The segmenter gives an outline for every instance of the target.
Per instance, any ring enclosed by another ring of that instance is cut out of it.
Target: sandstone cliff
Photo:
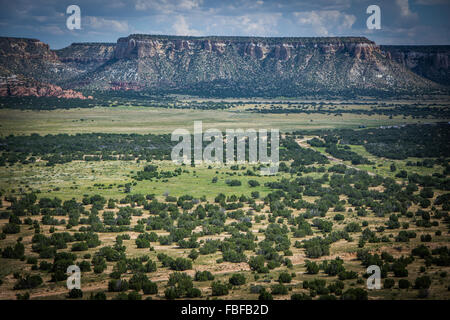
[[[382,50],[391,56],[393,60],[408,68],[417,74],[438,83],[446,85],[450,85],[450,46],[381,46]]]
[[[0,76],[21,75],[45,83],[50,83],[66,89],[123,90],[149,90],[163,92],[176,92],[196,94],[247,95],[282,95],[291,96],[307,94],[328,94],[341,95],[345,94],[410,93],[433,92],[449,89],[435,83],[448,84],[448,64],[448,55],[438,50],[416,53],[400,51],[385,46],[381,47],[364,37],[280,38],[248,37],[196,37],[153,35],[131,35],[120,39],[115,43],[75,43],[63,49],[53,51],[40,41],[32,39],[0,38]]]

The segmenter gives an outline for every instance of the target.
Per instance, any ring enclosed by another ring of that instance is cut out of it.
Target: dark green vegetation
[[[392,159],[405,159],[409,157],[427,158],[426,157],[440,158],[435,161],[428,161],[429,165],[433,163],[437,163],[445,158],[450,157],[450,148],[448,144],[450,140],[450,132],[448,123],[441,123],[434,125],[430,124],[426,125],[419,125],[385,126],[375,129],[368,129],[355,131],[351,130],[336,130],[331,133],[323,132],[312,132],[324,139],[324,141],[316,140],[310,141],[310,145],[318,147],[326,147],[327,152],[337,158],[345,160],[352,160],[352,155],[351,151],[345,150],[345,145],[363,145],[368,152],[376,156]],[[339,149],[335,146],[338,141],[344,145],[344,150],[338,151]]]
[[[73,193],[73,199],[61,199],[48,191],[44,197],[41,190],[6,185],[1,191],[0,232],[0,270],[2,297],[37,298],[46,296],[93,299],[168,299],[216,297],[258,299],[382,299],[448,298],[450,255],[448,246],[450,195],[448,152],[448,124],[438,124],[381,129],[300,131],[288,134],[281,140],[279,174],[269,179],[259,176],[259,166],[227,166],[227,177],[218,174],[218,168],[203,166],[186,166],[168,170],[160,160],[170,149],[169,136],[104,134],[9,136],[1,139],[3,171],[18,166],[29,167],[39,161],[56,168],[64,165],[52,160],[55,155],[66,160],[66,167],[74,162],[107,164],[121,158],[124,164],[141,165],[123,184],[118,197],[108,197],[92,191],[86,194]],[[187,192],[180,196],[133,191],[144,183],[155,184],[176,179],[200,179],[201,173],[209,173],[205,181],[197,180],[197,184],[223,185],[208,188],[208,194],[199,198]],[[96,285],[69,292],[65,287],[66,268],[74,263],[80,267],[84,281]],[[366,268],[371,265],[381,266],[383,289],[371,292],[366,289]],[[374,166],[379,157],[394,158],[386,176],[372,173],[354,166]],[[251,189],[251,196],[233,192],[243,187]],[[415,168],[423,168],[433,173],[410,173]],[[95,181],[99,189],[110,188],[101,181]],[[367,154],[354,147],[364,146]],[[219,188],[230,188],[222,193]]]

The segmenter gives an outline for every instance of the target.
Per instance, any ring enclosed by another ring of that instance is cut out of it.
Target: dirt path
[[[369,175],[374,176],[376,175],[372,172],[363,170],[352,165],[350,165],[346,164],[343,160],[336,158],[326,153],[326,154],[323,155],[326,156],[330,161],[334,163],[346,165],[344,166],[354,169],[358,171],[364,171],[368,173]],[[316,136],[306,137],[308,138],[297,139],[295,140],[299,145],[300,146],[304,148],[308,148],[314,150],[306,141],[311,139],[315,137],[318,138],[320,138]]]

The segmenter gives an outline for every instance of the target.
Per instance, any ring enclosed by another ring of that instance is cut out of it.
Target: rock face
[[[4,77],[0,77],[0,96],[24,96],[47,97],[53,97],[69,99],[92,99],[91,95],[87,98],[81,93],[70,89],[65,90],[58,86],[57,85],[41,83],[30,79],[30,78],[19,77],[15,76]]]
[[[61,62],[67,67],[73,69],[74,76],[78,75],[85,72],[92,71],[96,69],[114,57],[114,50],[117,44],[113,43],[74,43],[67,47],[59,50],[53,51],[59,60]]]
[[[198,37],[132,35],[118,39],[114,51],[114,57],[106,64],[93,72],[88,72],[73,82],[78,86],[93,89],[142,88],[153,89],[182,90],[190,92],[226,92],[260,94],[266,91],[277,92],[281,95],[292,95],[310,92],[321,93],[331,92],[336,93],[355,90],[402,91],[411,91],[432,89],[438,87],[433,83],[416,75],[386,56],[374,42],[362,37],[296,38],[228,37]]]
[[[67,74],[78,75],[80,72],[72,72],[59,58],[55,52],[51,51],[48,45],[36,39],[10,38],[0,38],[0,96],[35,96],[39,97],[46,96],[50,97],[87,99],[83,94],[70,89],[66,90],[57,85],[50,83],[56,83],[60,80],[65,78]]]
[[[66,89],[139,90],[178,92],[195,94],[256,95],[272,95],[331,94],[387,92],[391,93],[404,92],[411,93],[442,89],[443,87],[425,78],[436,79],[428,76],[436,70],[417,59],[408,58],[400,59],[392,52],[363,37],[284,38],[244,37],[204,37],[131,35],[120,39],[115,43],[75,43],[63,49],[53,51],[40,41],[32,39],[0,38],[0,75],[6,76],[19,75],[34,79],[42,83],[51,83]],[[448,56],[435,57],[431,53],[427,59],[438,59],[438,63],[432,65],[439,69],[448,62]],[[448,75],[444,74],[443,78],[448,80]]]
[[[411,70],[417,74],[433,81],[445,85],[450,85],[450,46],[381,46],[381,50],[390,55],[392,59]]]

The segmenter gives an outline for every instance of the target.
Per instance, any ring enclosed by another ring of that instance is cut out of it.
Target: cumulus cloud
[[[129,31],[129,26],[127,21],[123,21],[117,20],[98,17],[88,16],[84,16],[86,17],[82,17],[82,24],[81,26],[84,30],[86,27],[95,31],[112,31],[124,33]]]
[[[136,0],[135,5],[135,9],[139,11],[145,11],[152,10],[158,12],[164,12],[168,13],[176,11],[191,10],[201,7],[200,6],[203,2],[203,0]]]
[[[269,13],[259,13],[257,14],[246,14],[238,16],[213,16],[208,19],[207,31],[211,34],[222,35],[231,35],[229,34],[245,36],[269,36],[278,34],[277,27],[279,21],[282,16],[281,13],[267,14]]]
[[[172,27],[173,32],[177,35],[190,36],[197,36],[201,35],[199,31],[191,28],[186,20],[184,16],[178,15],[175,19],[175,21]]]
[[[335,34],[336,32],[339,33],[345,32],[351,29],[356,20],[355,16],[351,14],[347,14],[337,10],[324,10],[318,11],[315,10],[307,12],[293,12],[296,19],[297,24],[302,28],[311,29],[316,36],[327,36]]]

